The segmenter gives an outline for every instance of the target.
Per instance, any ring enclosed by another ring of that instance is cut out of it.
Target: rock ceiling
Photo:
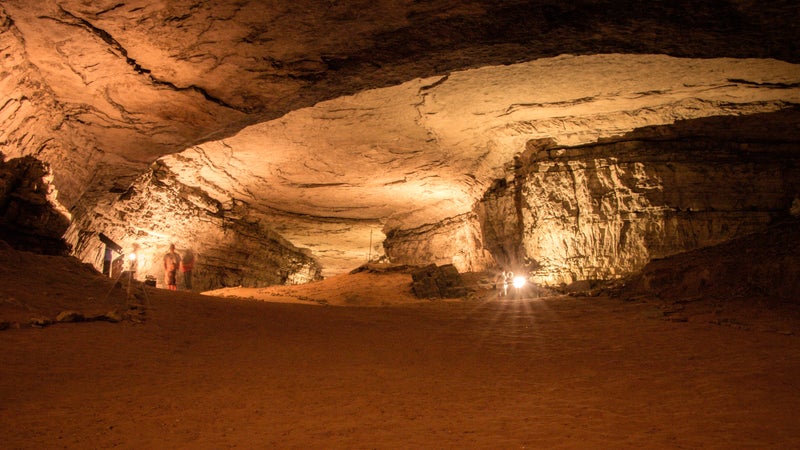
[[[716,59],[699,61],[657,56],[599,55],[578,57],[564,56],[523,64],[489,67],[453,73],[446,77],[418,79],[393,87],[367,91],[291,112],[279,119],[248,127],[230,138],[201,144],[165,160],[187,185],[202,186],[223,203],[237,197],[268,216],[284,237],[302,247],[341,246],[343,238],[318,225],[300,227],[296,219],[287,221],[286,214],[363,221],[364,227],[349,224],[350,241],[370,236],[366,227],[414,228],[467,213],[495,178],[503,178],[509,164],[529,139],[554,138],[558,144],[575,145],[623,134],[638,127],[714,115],[744,114],[779,110],[788,102],[800,103],[800,88],[787,90],[782,86],[800,83],[798,66],[775,61]],[[363,241],[357,247],[363,249],[369,244]]]
[[[695,2],[533,1],[359,1],[167,1],[3,0],[0,4],[3,57],[0,88],[7,97],[0,111],[2,153],[8,158],[32,153],[52,164],[61,202],[78,215],[110,202],[158,158],[184,185],[196,187],[221,203],[245,202],[250,216],[263,221],[296,246],[310,248],[331,272],[354,266],[372,239],[382,240],[382,232],[418,227],[467,213],[495,179],[502,178],[529,139],[550,138],[563,145],[578,145],[625,133],[642,126],[668,124],[683,119],[776,111],[800,102],[800,56],[796,43],[800,13],[792,2],[706,1]]]

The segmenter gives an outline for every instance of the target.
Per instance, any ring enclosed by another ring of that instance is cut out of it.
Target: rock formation
[[[283,4],[254,1],[164,1],[5,0],[0,6],[0,152],[7,162],[33,157],[52,172],[52,189],[60,193],[52,207],[68,211],[68,228],[56,220],[36,234],[63,238],[78,257],[99,267],[102,261],[101,232],[140,255],[138,274],[160,277],[158,260],[170,242],[198,252],[197,288],[303,282],[383,258],[406,264],[452,264],[460,270],[482,270],[497,264],[520,266],[543,285],[624,276],[658,257],[717,243],[760,229],[787,212],[798,195],[796,179],[798,134],[796,106],[800,101],[800,56],[796,43],[800,13],[791,2],[702,1],[685,4],[663,1],[634,4],[596,0],[568,2],[548,0],[329,1],[299,0]]]
[[[454,265],[450,264],[439,266],[431,264],[412,271],[412,291],[416,297],[433,299],[438,298],[457,298],[466,296],[468,291],[462,280],[458,270]]]
[[[185,255],[189,250],[198,255],[193,272],[193,289],[202,291],[222,286],[243,286],[258,287],[276,284],[298,284],[319,279],[321,270],[309,251],[296,248],[265,225],[249,217],[247,204],[232,201],[226,205],[210,198],[203,192],[176,182],[173,174],[157,162],[112,203],[103,207],[96,207],[90,226],[116,231],[109,236],[117,242],[125,243],[124,253],[137,253],[136,271],[142,279],[144,274],[155,276],[159,284],[163,284],[164,274],[162,259],[170,243],[175,244],[177,253]],[[67,234],[70,241],[77,243],[75,254],[83,260],[102,266],[103,247],[98,245],[94,235],[80,233],[88,226],[82,221],[75,221]]]
[[[622,137],[576,147],[557,146],[551,142],[533,141],[518,159],[511,187],[504,182],[482,201],[484,228],[494,233],[492,242],[505,244],[494,250],[495,255],[506,255],[503,264],[532,269],[534,281],[546,285],[568,284],[580,280],[615,279],[636,272],[651,260],[717,244],[761,230],[775,220],[788,218],[795,198],[800,190],[800,167],[796,151],[799,144],[795,131],[800,123],[800,110],[789,110],[778,113],[740,117],[718,117],[638,130]]]
[[[70,222],[70,215],[61,206],[57,199],[57,191],[52,183],[52,175],[48,167],[40,161],[32,157],[24,157],[6,161],[0,160],[0,238],[8,241],[18,249],[46,254],[67,255],[70,248],[62,238]]]

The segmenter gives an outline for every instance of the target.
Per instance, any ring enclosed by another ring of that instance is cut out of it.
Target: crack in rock
[[[80,27],[99,38],[104,42],[112,49],[124,58],[127,64],[132,67],[137,74],[146,75],[153,85],[162,86],[179,92],[190,91],[194,92],[202,96],[205,100],[226,108],[242,112],[243,110],[227,103],[223,100],[212,95],[202,87],[195,85],[191,85],[184,87],[180,87],[169,81],[158,79],[153,75],[151,70],[142,66],[134,59],[129,56],[127,49],[114,38],[111,34],[88,21],[66,10],[62,6],[58,6],[62,14],[70,20],[61,20],[57,18],[46,16],[41,16],[38,18],[52,20],[67,25]]]

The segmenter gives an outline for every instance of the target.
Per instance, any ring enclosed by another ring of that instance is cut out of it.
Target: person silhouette
[[[192,290],[192,272],[195,261],[195,256],[194,251],[190,249],[185,252],[180,264],[180,268],[183,275],[184,287],[188,290]]]
[[[165,283],[169,290],[177,290],[177,285],[176,274],[181,262],[181,258],[175,251],[175,245],[170,243],[169,252],[164,257]]]

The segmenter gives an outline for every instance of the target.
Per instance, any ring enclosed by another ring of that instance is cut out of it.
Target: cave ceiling
[[[636,128],[710,116],[772,112],[800,103],[800,54],[797,47],[799,13],[795,2],[707,1],[694,2],[540,1],[359,1],[170,1],[1,0],[3,59],[0,87],[6,98],[0,111],[2,151],[7,158],[31,153],[52,164],[60,201],[78,215],[108,203],[159,159],[183,185],[197,187],[221,203],[246,203],[249,215],[263,221],[296,246],[311,248],[328,267],[350,267],[371,241],[394,229],[410,229],[467,213],[495,179],[503,178],[528,140],[546,138],[563,145],[578,145],[624,134]]]

